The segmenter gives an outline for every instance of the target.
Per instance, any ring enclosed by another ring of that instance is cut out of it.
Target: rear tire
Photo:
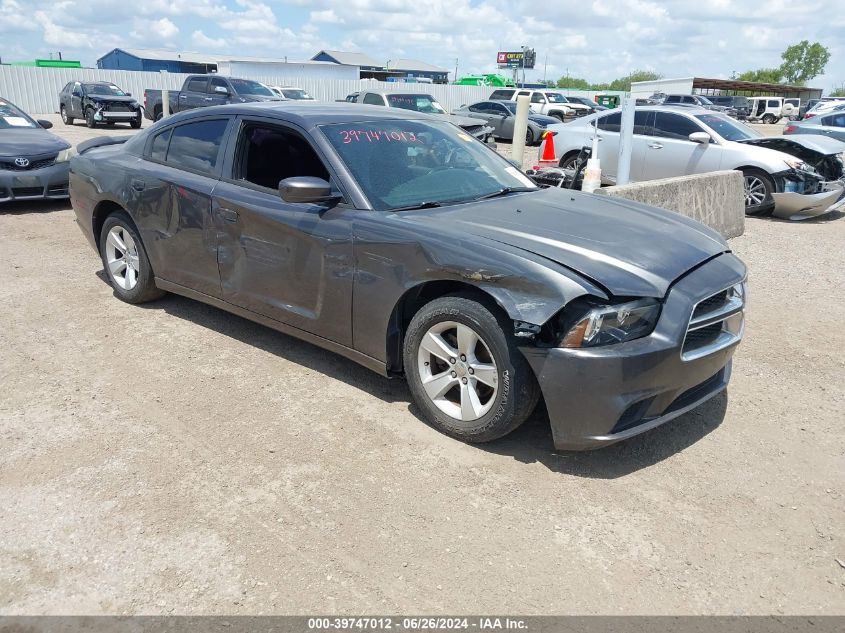
[[[767,114],[762,117],[762,121],[764,124],[768,124],[770,125],[776,123],[777,120],[774,115],[770,114]]]
[[[63,104],[60,109],[60,112],[62,120],[65,125],[73,125],[74,118],[68,115],[67,110]]]
[[[162,108],[158,107],[156,107],[154,111],[154,121],[158,121],[162,119],[163,117],[163,113]]]
[[[100,233],[100,253],[105,271],[117,297],[123,301],[132,304],[144,303],[162,297],[165,293],[155,286],[154,275],[139,234],[130,217],[123,211],[118,211],[106,218]]]
[[[530,367],[517,347],[511,324],[474,298],[460,295],[439,298],[423,306],[412,319],[405,337],[404,350],[405,373],[414,401],[431,424],[440,431],[466,442],[487,442],[503,437],[521,425],[534,410],[540,395],[539,387]]]
[[[774,202],[772,194],[775,190],[774,183],[771,177],[765,172],[759,169],[750,168],[741,171],[744,179],[745,209],[746,215],[770,215],[774,208]]]

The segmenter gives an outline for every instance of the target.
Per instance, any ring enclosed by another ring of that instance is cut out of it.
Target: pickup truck
[[[186,78],[181,90],[177,91],[168,91],[170,114],[195,108],[226,104],[265,101],[279,101],[283,99],[275,94],[267,87],[256,81],[216,75],[191,75]],[[162,90],[144,89],[144,109],[146,118],[155,121],[159,120],[163,115],[162,102]]]

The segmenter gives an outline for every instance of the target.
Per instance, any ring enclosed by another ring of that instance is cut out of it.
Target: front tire
[[[94,118],[94,112],[93,108],[87,108],[85,112],[85,118],[86,126],[93,129],[96,125],[96,122]]]
[[[100,252],[104,268],[117,297],[126,303],[137,304],[160,298],[165,293],[155,286],[154,275],[139,234],[133,222],[125,212],[119,211],[109,216],[104,222],[100,235]]]
[[[440,431],[466,442],[488,442],[507,435],[521,425],[533,411],[539,398],[539,387],[529,365],[517,347],[509,325],[476,299],[458,295],[436,299],[419,310],[410,323],[405,339],[404,352],[405,372],[414,401],[431,424]]]
[[[749,168],[742,171],[744,181],[745,207],[746,215],[766,215],[771,213],[774,207],[774,201],[772,195],[775,189],[773,180],[767,173],[759,169],[755,169]]]
[[[525,144],[527,146],[531,146],[535,141],[534,133],[530,127],[528,127],[526,131],[526,135]]]
[[[74,118],[68,115],[67,111],[64,105],[60,107],[60,112],[62,120],[65,125],[73,125]]]
[[[767,114],[762,117],[762,122],[765,124],[771,124],[769,125],[776,123],[777,118],[776,120],[775,115]]]
[[[136,118],[132,119],[130,122],[130,127],[133,129],[137,129],[141,128],[142,122],[142,115],[139,113]]]

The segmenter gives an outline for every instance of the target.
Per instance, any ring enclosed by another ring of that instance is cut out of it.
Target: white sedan
[[[832,139],[797,135],[786,137],[763,137],[751,128],[724,115],[701,108],[680,106],[649,106],[636,109],[630,175],[632,182],[735,169],[744,175],[746,212],[755,215],[771,214],[788,219],[802,219],[823,214],[845,204],[845,189],[842,185],[845,144]],[[615,184],[618,164],[621,111],[616,110],[584,117],[569,123],[552,125],[548,129],[557,133],[554,140],[561,167],[570,167],[582,147],[590,146],[597,125],[599,139],[598,148],[603,184]]]

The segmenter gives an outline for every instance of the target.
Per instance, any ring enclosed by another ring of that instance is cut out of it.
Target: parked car
[[[568,102],[572,103],[581,104],[589,108],[592,113],[609,109],[608,107],[601,105],[590,99],[585,97],[566,95]]]
[[[741,120],[746,119],[750,112],[750,106],[747,97],[734,95],[712,95],[707,97],[713,104],[727,108],[729,112],[732,110],[736,113],[731,115]]]
[[[842,202],[843,189],[840,180],[843,176],[842,154],[845,144],[812,136],[764,137],[747,126],[722,114],[691,106],[649,106],[636,109],[635,116],[630,177],[632,181],[643,181],[723,170],[736,169],[744,175],[746,210],[748,214],[769,214],[788,219],[803,219],[829,212]],[[604,184],[614,184],[618,167],[620,111],[595,115],[566,124],[549,126],[549,130],[557,132],[555,147],[561,167],[569,167],[583,147],[592,145],[594,122],[601,140],[598,146]]]
[[[811,109],[807,110],[803,118],[808,119],[818,116],[841,110],[845,107],[845,100],[840,100],[824,100],[816,102]]]
[[[840,141],[845,142],[845,104],[842,104],[839,110],[834,110],[826,114],[799,121],[790,122],[783,130],[783,135],[796,135],[813,134],[831,137]]]
[[[107,82],[87,82],[73,81],[66,84],[59,94],[59,109],[63,123],[71,126],[75,119],[82,119],[90,129],[101,123],[111,126],[118,122],[129,123],[131,127],[136,129],[141,127],[142,119],[141,107],[136,99],[113,83]]]
[[[52,125],[50,121],[34,119],[6,99],[0,97],[0,202],[15,200],[44,198],[55,199],[68,198],[68,170],[69,160],[74,151],[69,143],[47,131]]]
[[[363,90],[355,95],[355,102],[368,105],[384,106],[423,113],[443,118],[465,130],[469,134],[484,142],[493,142],[493,127],[481,123],[478,119],[456,115],[448,114],[434,97],[425,93],[411,93],[376,90]]]
[[[216,107],[177,114],[130,138],[94,142],[72,160],[71,197],[79,228],[101,257],[116,297],[132,304],[150,301],[168,291],[200,300],[334,351],[386,376],[405,377],[419,412],[437,429],[468,442],[492,441],[520,426],[543,395],[557,448],[586,450],[622,440],[671,420],[724,390],[729,379],[732,355],[742,336],[746,268],[716,232],[678,214],[632,202],[559,189],[540,189],[503,157],[447,122],[414,111],[343,104],[310,105],[287,102]]]
[[[270,90],[280,97],[287,100],[314,100],[314,98],[303,89],[290,86],[269,86]]]
[[[562,122],[573,117],[589,114],[588,107],[581,104],[570,103],[564,95],[552,90],[499,89],[492,92],[489,100],[497,100],[516,101],[519,96],[529,96],[530,109],[535,113],[551,116]]]
[[[168,91],[170,112],[175,113],[191,109],[231,103],[239,103],[269,101],[279,101],[283,99],[266,86],[256,81],[217,75],[189,75],[184,81],[181,91]],[[156,121],[163,117],[162,90],[146,89],[144,93],[144,113],[146,118]]]
[[[453,113],[460,116],[481,119],[493,128],[493,136],[497,138],[512,141],[514,134],[514,127],[516,116],[516,101],[482,101],[457,108]],[[526,145],[532,145],[540,141],[543,133],[548,125],[555,124],[559,122],[556,118],[529,113],[526,135]]]
[[[718,105],[712,102],[709,98],[702,95],[686,94],[667,94],[660,103],[667,105],[678,105],[695,106],[718,112],[735,115],[736,111],[722,105]]]
[[[748,99],[750,110],[747,118],[750,121],[759,121],[765,124],[775,124],[783,118],[788,118],[798,114],[798,110],[792,103],[788,103],[781,97],[749,97]]]

